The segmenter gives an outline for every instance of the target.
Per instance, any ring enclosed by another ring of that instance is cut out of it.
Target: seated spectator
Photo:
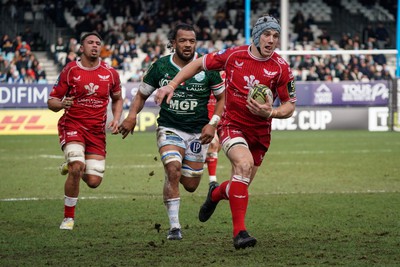
[[[375,37],[377,41],[378,48],[381,49],[386,49],[388,46],[389,48],[390,41],[390,37],[389,33],[382,22],[378,22],[378,24],[375,30]]]
[[[40,84],[47,84],[48,82],[45,76],[41,75],[39,75],[38,78],[37,83]]]
[[[301,32],[298,35],[297,41],[301,43],[305,43],[312,42],[314,41],[314,37],[313,34],[308,26],[305,26]]]
[[[62,37],[58,37],[56,42],[54,46],[54,61],[62,66],[64,66],[67,55],[67,48],[63,38]]]
[[[316,68],[317,67],[313,66],[309,69],[309,72],[306,77],[306,81],[318,81],[319,79],[319,77],[317,73],[316,72]]]
[[[199,18],[196,23],[196,24],[200,29],[209,28],[210,28],[210,22],[207,16],[203,15],[205,14],[203,13],[202,12]]]
[[[46,73],[44,69],[41,64],[38,64],[36,68],[35,73],[36,80],[39,80],[40,75],[41,76],[45,79],[46,79]]]
[[[113,50],[112,50],[110,45],[108,44],[104,45],[103,45],[100,52],[100,56],[103,60],[107,58],[110,58],[112,56],[113,52]]]
[[[19,72],[15,66],[16,65],[11,65],[11,66],[8,73],[7,78],[7,83],[10,84],[20,84],[24,83],[24,80],[20,77],[20,73]]]
[[[31,48],[29,44],[28,44],[24,41],[22,42],[21,43],[21,44],[17,46],[16,51],[18,51],[19,52],[21,56],[26,56],[31,50]]]
[[[71,51],[68,53],[68,55],[66,59],[66,63],[64,64],[67,64],[72,61],[75,61],[77,58],[77,54],[75,52]]]
[[[5,81],[7,77],[7,73],[9,66],[9,61],[5,60],[5,59],[2,53],[0,53],[0,82],[4,82]]]
[[[131,59],[133,59],[138,57],[137,47],[136,40],[135,38],[130,38],[128,42],[129,48],[129,57],[130,55]]]
[[[10,59],[10,57],[14,58],[14,53],[15,53],[12,43],[13,42],[9,39],[6,39],[4,43],[1,49],[1,50],[4,54],[4,55]]]
[[[111,66],[116,69],[122,70],[123,68],[122,63],[124,62],[124,58],[119,54],[119,50],[118,49],[114,49],[111,58]]]

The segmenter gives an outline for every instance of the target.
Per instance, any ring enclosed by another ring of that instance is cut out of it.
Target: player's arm
[[[282,103],[279,107],[276,108],[273,108],[270,114],[269,115],[270,118],[274,118],[283,119],[288,118],[292,116],[295,110],[295,102],[291,102],[290,101]]]
[[[49,98],[47,102],[48,108],[53,111],[56,112],[61,111],[59,110],[70,108],[73,104],[73,97],[64,97],[63,99],[55,98]]]
[[[166,102],[168,105],[173,95],[174,90],[178,87],[178,85],[192,77],[199,72],[203,70],[202,58],[198,58],[187,65],[178,72],[178,73],[166,86],[160,87],[157,91],[154,99],[157,105],[160,105],[165,97],[167,97]]]
[[[69,88],[67,80],[67,72],[68,72],[66,68],[65,67],[59,76],[58,81],[54,86],[51,91],[47,102],[48,108],[49,109],[55,112],[57,112],[63,109],[67,109],[71,107],[73,105],[73,101],[74,97],[68,96],[66,96],[69,90]]]
[[[272,118],[283,119],[288,118],[292,116],[295,110],[295,102],[288,101],[283,103],[278,107],[273,107],[272,105],[273,103],[266,102],[265,104],[261,104],[256,101],[257,100],[252,99],[248,99],[248,104],[247,106],[252,114],[257,115],[264,118]]]
[[[123,140],[129,133],[133,134],[134,129],[137,123],[137,117],[138,113],[142,110],[149,95],[147,95],[141,92],[140,88],[144,87],[145,85],[143,82],[134,98],[130,107],[129,112],[127,116],[123,121],[118,128],[120,134],[121,132]]]
[[[111,107],[113,118],[111,122],[108,127],[109,127],[110,130],[111,128],[112,134],[118,134],[118,124],[121,118],[122,113],[123,109],[123,100],[121,92],[117,92],[119,93],[113,94],[111,96],[111,101],[112,99]]]
[[[278,88],[278,95],[281,100],[282,104],[278,107],[272,109],[270,114],[269,115],[270,118],[274,118],[283,119],[288,118],[292,116],[295,110],[296,104],[295,104],[297,99],[296,96],[296,91],[295,84],[294,80],[290,80],[282,86]]]
[[[213,139],[214,138],[216,129],[221,117],[223,110],[225,98],[225,92],[215,95],[215,97],[217,101],[215,105],[214,113],[209,123],[204,126],[200,137],[202,144],[206,144],[210,143]]]

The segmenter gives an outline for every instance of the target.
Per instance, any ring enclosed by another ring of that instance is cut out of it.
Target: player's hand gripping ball
[[[253,87],[253,88],[249,90],[248,97],[248,98],[252,98],[258,102],[258,103],[263,104],[267,102],[268,101],[272,106],[273,100],[273,94],[271,90],[268,86],[262,84],[258,84]]]

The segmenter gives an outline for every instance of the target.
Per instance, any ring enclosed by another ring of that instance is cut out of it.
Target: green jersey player
[[[182,240],[181,226],[179,220],[179,211],[180,203],[179,182],[189,192],[194,192],[197,188],[201,179],[208,146],[212,140],[223,109],[225,87],[222,79],[217,71],[202,71],[189,79],[178,85],[169,104],[164,101],[160,106],[157,131],[157,143],[165,172],[165,178],[163,192],[163,197],[169,220],[170,226],[167,239],[172,240]],[[169,46],[173,53],[159,59],[153,63],[146,73],[130,108],[128,116],[119,126],[119,131],[124,139],[129,133],[133,134],[137,121],[137,115],[143,108],[145,102],[154,91],[168,84],[183,67],[197,58],[196,50],[196,36],[193,26],[186,24],[178,24],[171,32],[169,36]],[[214,114],[209,121],[207,105],[211,93],[217,98]]]

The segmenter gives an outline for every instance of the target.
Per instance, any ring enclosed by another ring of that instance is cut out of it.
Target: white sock
[[[163,202],[167,210],[168,218],[169,216],[170,229],[177,228],[181,229],[181,226],[179,222],[179,212],[180,202],[180,198],[175,198],[173,199],[169,199]]]
[[[215,176],[209,176],[209,182],[211,183],[212,182],[216,182],[217,181],[217,177]]]
[[[64,198],[64,202],[65,206],[71,207],[76,206],[78,199],[79,198],[69,197],[65,195]]]

